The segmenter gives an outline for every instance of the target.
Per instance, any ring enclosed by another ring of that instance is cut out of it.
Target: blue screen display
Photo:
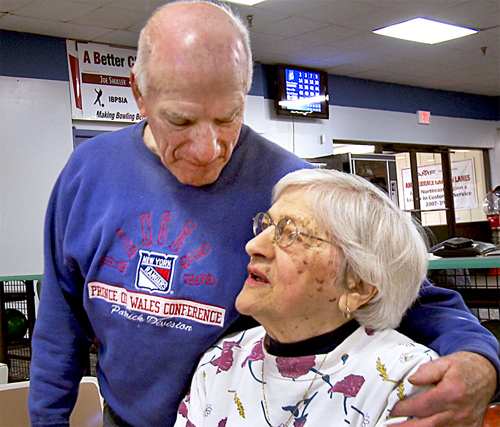
[[[316,72],[305,71],[288,68],[286,68],[285,71],[286,97],[287,101],[295,101],[304,100],[308,98],[318,97],[321,95],[320,86],[320,74]],[[301,103],[294,103],[293,106],[287,107],[295,110],[306,111],[321,112],[321,101],[299,104]]]

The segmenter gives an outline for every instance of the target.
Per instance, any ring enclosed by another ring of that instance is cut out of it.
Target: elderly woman
[[[395,331],[403,315],[415,300],[427,270],[427,251],[420,229],[385,194],[363,178],[336,171],[318,169],[297,171],[286,176],[276,185],[271,210],[255,215],[253,226],[255,236],[245,247],[251,258],[248,267],[248,277],[236,301],[237,311],[255,318],[262,326],[226,337],[209,350],[202,358],[194,375],[190,391],[181,403],[176,426],[318,426],[383,426],[396,402],[422,390],[408,382],[408,378],[420,365],[437,357],[436,353]]]

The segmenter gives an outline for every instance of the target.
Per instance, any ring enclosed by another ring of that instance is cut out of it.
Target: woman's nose
[[[267,258],[272,258],[276,247],[275,242],[275,227],[271,226],[264,230],[259,234],[253,238],[247,243],[245,248],[247,253],[251,256],[259,255],[263,256]]]

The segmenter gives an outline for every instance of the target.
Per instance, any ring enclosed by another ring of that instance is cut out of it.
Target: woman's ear
[[[373,285],[360,280],[356,280],[350,275],[347,280],[347,290],[343,293],[339,300],[339,307],[342,312],[346,313],[352,313],[372,299],[374,295],[378,292],[377,288]]]

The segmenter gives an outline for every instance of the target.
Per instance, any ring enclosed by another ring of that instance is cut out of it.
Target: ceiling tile
[[[451,7],[437,14],[436,17],[444,21],[476,29],[484,29],[495,26],[498,26],[500,22],[500,1],[474,0],[470,1],[462,2],[457,2]]]
[[[5,12],[14,11],[27,5],[33,2],[35,0],[1,0],[0,3],[0,13]]]
[[[138,34],[127,31],[117,30],[95,38],[93,39],[98,42],[117,45],[121,45],[127,47],[136,47],[138,39]]]
[[[47,31],[61,24],[57,23],[57,22],[18,16],[9,14],[6,14],[0,17],[0,29],[15,31],[21,31],[29,33],[42,34],[46,34]]]
[[[110,32],[112,30],[96,27],[92,27],[81,25],[69,23],[64,23],[50,30],[51,35],[58,37],[69,39],[81,40],[86,41],[94,41],[96,37],[102,36]]]
[[[333,45],[340,41],[348,40],[351,38],[361,35],[367,34],[363,31],[356,29],[349,28],[341,26],[328,26],[296,36],[302,40],[305,40],[315,45],[318,44],[323,45]]]
[[[252,47],[261,46],[265,46],[265,45],[273,43],[283,39],[283,37],[278,35],[274,35],[266,34],[258,32],[253,32],[253,30],[250,34],[251,41],[252,45]]]
[[[304,14],[305,17],[339,25],[344,25],[357,17],[368,15],[376,12],[380,7],[374,2],[366,2],[358,0],[350,0],[348,1],[342,1],[330,2],[322,7],[312,9]]]
[[[289,38],[285,38],[287,39],[282,39],[275,42],[260,46],[259,51],[270,53],[275,53],[281,55],[293,53],[309,48],[309,43],[297,39]],[[257,48],[254,49],[257,50]]]
[[[261,31],[267,34],[278,35],[285,37],[292,37],[296,36],[316,30],[321,28],[326,27],[327,24],[317,21],[294,16],[291,17],[286,18],[276,22],[271,26],[270,26],[263,31]]]
[[[21,16],[54,21],[69,21],[84,15],[98,8],[98,6],[90,4],[86,4],[74,1],[60,0],[46,0],[43,2],[34,2],[26,6],[16,10],[14,13]]]
[[[105,28],[121,30],[134,26],[139,21],[144,21],[148,18],[148,14],[141,12],[122,9],[118,9],[109,7],[101,7],[81,17],[71,20],[71,23],[93,26],[97,26]]]
[[[141,12],[146,13],[149,15],[153,14],[158,8],[170,2],[169,1],[161,0],[148,0],[144,1],[130,0],[110,0],[107,7],[118,8],[128,10]]]
[[[267,11],[272,11],[280,13],[280,14],[285,13],[289,15],[305,16],[309,11],[332,3],[332,0],[267,0],[267,1],[257,4],[249,9],[254,10],[261,9]]]
[[[500,96],[500,0],[268,0],[253,6],[244,6],[227,3],[246,21],[247,15],[252,15],[251,38],[255,60],[265,64],[288,63],[325,69],[334,74],[411,85],[495,96]],[[0,29],[45,34],[63,38],[93,41],[135,47],[140,30],[153,11],[167,0],[0,0]],[[418,16],[422,16],[476,28],[489,28],[469,37],[432,46],[387,38],[372,34],[372,29]]]

